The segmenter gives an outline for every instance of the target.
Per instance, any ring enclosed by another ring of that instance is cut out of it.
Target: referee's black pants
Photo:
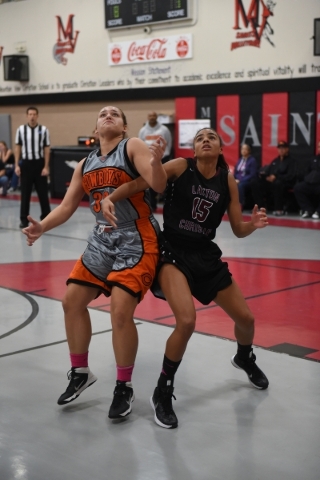
[[[48,185],[47,176],[42,176],[41,173],[44,167],[44,159],[37,160],[22,160],[20,163],[20,176],[21,194],[20,217],[21,223],[28,224],[27,216],[29,215],[30,205],[30,201],[33,185],[34,185],[39,199],[41,210],[41,214],[40,219],[43,219],[51,212],[48,194]]]

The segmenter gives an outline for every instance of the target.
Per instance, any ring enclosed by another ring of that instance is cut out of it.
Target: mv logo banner
[[[53,55],[54,59],[59,63],[66,65],[68,60],[65,56],[66,53],[74,53],[79,32],[80,31],[74,31],[73,22],[74,15],[72,13],[68,18],[66,28],[63,24],[60,16],[56,16],[57,21],[58,33],[58,37],[57,42],[54,46]]]
[[[266,3],[262,0],[251,0],[246,13],[244,4],[244,0],[235,0],[235,23],[233,29],[238,30],[236,34],[236,41],[231,43],[231,51],[237,48],[249,46],[260,47],[261,39],[263,37],[273,46],[275,46],[271,39],[274,32],[269,22],[269,17],[273,16],[273,10],[276,4],[271,0],[266,0]],[[244,27],[245,31],[241,31]]]

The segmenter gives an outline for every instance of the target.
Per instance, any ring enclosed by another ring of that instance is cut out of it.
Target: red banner
[[[223,153],[226,160],[230,167],[235,166],[240,154],[240,146],[239,133],[240,129],[239,110],[240,101],[238,95],[232,95],[228,96],[217,96],[217,120],[216,124],[218,133],[221,137],[223,142]]]
[[[264,94],[262,102],[263,103],[262,110],[262,165],[269,164],[272,160],[278,156],[277,145],[280,140],[288,141],[288,93],[272,93],[270,94]]]
[[[185,149],[179,149],[179,120],[188,120],[186,119],[192,120],[196,118],[196,99],[193,97],[189,97],[187,98],[176,98],[175,101],[175,158],[181,157],[185,158],[194,156],[193,150]]]
[[[315,151],[316,155],[318,153],[317,148],[318,142],[320,142],[320,91],[317,91],[316,104],[316,126],[315,145]]]

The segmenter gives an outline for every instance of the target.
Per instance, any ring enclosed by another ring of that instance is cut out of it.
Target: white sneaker
[[[312,219],[319,219],[320,217],[318,212],[314,212],[312,216]]]
[[[302,214],[301,218],[310,218],[311,215],[310,214],[308,211],[306,211]]]

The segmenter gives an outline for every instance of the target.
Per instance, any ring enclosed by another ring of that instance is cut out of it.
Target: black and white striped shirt
[[[17,129],[15,142],[17,145],[21,145],[22,149],[21,155],[23,160],[36,160],[44,157],[44,147],[50,146],[50,141],[49,132],[47,127],[39,125],[31,128],[28,124],[22,125]]]

